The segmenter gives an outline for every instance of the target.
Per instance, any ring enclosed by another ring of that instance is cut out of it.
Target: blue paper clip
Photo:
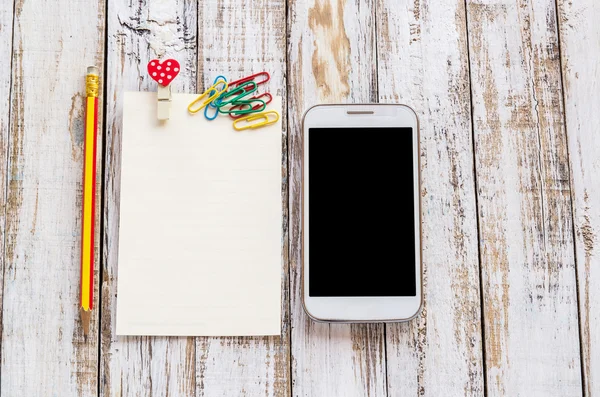
[[[204,114],[206,119],[211,120],[215,120],[219,113],[217,105],[214,102],[220,98],[218,98],[213,101],[207,106],[205,108]],[[220,80],[227,82],[227,81],[226,77],[220,75],[215,78],[213,85],[217,83]],[[213,116],[209,116],[209,108],[213,108],[216,109],[216,110]],[[212,95],[214,90],[208,95],[210,96]]]

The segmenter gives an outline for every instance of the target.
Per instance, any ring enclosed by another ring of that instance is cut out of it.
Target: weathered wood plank
[[[74,4],[69,1],[38,3],[18,1],[15,7],[14,40],[12,53],[11,129],[8,141],[9,151],[7,173],[8,187],[5,238],[5,269],[2,340],[1,388],[3,396],[74,395],[84,396],[97,394],[98,348],[98,313],[93,314],[89,338],[84,341],[79,312],[82,169],[84,122],[85,73],[88,65],[104,65],[104,0]]]
[[[378,39],[379,95],[381,102],[404,103],[413,107],[420,117],[421,143],[421,191],[423,222],[423,260],[425,271],[425,305],[421,316],[408,324],[388,324],[386,333],[388,396],[482,396],[484,392],[478,246],[469,82],[465,8],[463,0],[424,1],[400,0],[378,0]]]
[[[3,284],[5,254],[4,253],[6,213],[7,205],[7,183],[8,179],[7,168],[9,155],[8,150],[9,135],[11,118],[10,117],[10,103],[11,81],[12,70],[11,70],[13,35],[13,16],[14,6],[13,1],[5,1],[0,6],[0,54],[8,54],[0,60],[0,97],[9,99],[10,100],[0,102],[0,237],[0,329],[2,329],[2,306]],[[0,353],[2,348],[1,333],[0,335]]]
[[[566,122],[571,174],[571,184],[573,203],[580,311],[581,344],[584,382],[584,395],[588,397],[600,396],[600,293],[600,247],[597,243],[597,234],[600,229],[600,186],[597,179],[600,171],[600,85],[600,3],[592,0],[565,1],[560,0],[558,6]]]
[[[318,103],[353,102],[377,102],[377,83],[375,45],[375,7],[373,1],[358,2],[339,0],[291,0],[289,4],[289,53],[288,102],[290,163],[290,244],[291,312],[292,392],[293,396],[386,396],[384,333],[382,325],[343,325],[316,323],[307,318],[303,310],[301,296],[301,210],[302,135],[301,124],[303,112],[309,107]]]
[[[283,107],[285,113],[286,32],[286,4],[284,0],[251,0],[235,1],[211,0],[200,2],[198,20],[202,21],[199,28],[199,51],[198,58],[199,90],[211,85],[216,76],[225,74],[230,80],[267,70],[271,75],[271,81],[265,86],[271,93],[284,96]],[[197,338],[196,354],[197,396],[286,396],[290,394],[289,353],[289,308],[288,253],[288,229],[287,140],[285,130],[282,137],[282,199],[283,213],[282,226],[283,230],[282,247],[282,333],[280,337],[244,338]]]
[[[468,17],[480,234],[480,244],[483,285],[487,386],[488,396],[578,396],[582,394],[579,348],[573,231],[570,195],[568,157],[562,107],[562,97],[555,8],[553,0],[528,1],[522,0],[470,0],[467,5]]]
[[[172,57],[181,62],[182,70],[172,85],[175,92],[196,92],[196,70],[197,12],[196,1],[165,0],[161,2],[139,3],[135,6],[115,0],[108,0],[108,37],[107,90],[107,117],[104,220],[104,246],[101,323],[102,328],[100,393],[105,396],[193,396],[195,392],[195,338],[149,337],[117,337],[114,332],[117,287],[119,209],[122,109],[123,91],[156,91],[156,83],[147,76],[146,66],[149,59]]]

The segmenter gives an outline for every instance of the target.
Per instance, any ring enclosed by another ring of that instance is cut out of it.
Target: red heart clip
[[[180,65],[178,61],[173,59],[168,59],[161,61],[154,59],[149,62],[147,67],[149,75],[154,80],[159,84],[165,87],[169,85],[172,81],[179,73],[180,69]]]

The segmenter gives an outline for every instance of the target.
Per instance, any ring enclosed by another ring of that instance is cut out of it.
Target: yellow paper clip
[[[214,84],[209,88],[202,94],[191,103],[188,106],[188,111],[193,114],[198,112],[208,105],[221,95],[222,93],[226,91],[228,87],[228,83],[224,80],[220,80]],[[205,96],[209,96],[209,98],[205,100],[203,104],[199,107],[192,107],[202,100]],[[223,89],[218,89],[217,87],[223,83]]]
[[[279,120],[280,116],[278,112],[272,110],[264,112],[261,113],[251,114],[247,116],[239,118],[233,122],[233,126],[235,130],[239,131],[249,129],[253,129],[274,124]],[[265,121],[257,123],[249,124],[252,122],[261,119]],[[274,115],[275,119],[269,121],[269,115]],[[244,123],[245,121],[246,125],[240,126],[236,125],[239,123]]]

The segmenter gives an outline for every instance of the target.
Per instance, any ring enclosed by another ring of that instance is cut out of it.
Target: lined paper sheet
[[[281,242],[282,238],[281,175],[281,119],[277,124],[259,129],[236,132],[229,117],[220,116],[214,121],[207,121],[202,113],[190,115],[186,108],[198,95],[174,94],[170,120],[159,123],[156,114],[156,93],[128,92],[124,97],[121,181],[116,335],[242,336],[251,335],[279,335],[281,310]],[[275,97],[268,108],[281,112],[281,97]]]

